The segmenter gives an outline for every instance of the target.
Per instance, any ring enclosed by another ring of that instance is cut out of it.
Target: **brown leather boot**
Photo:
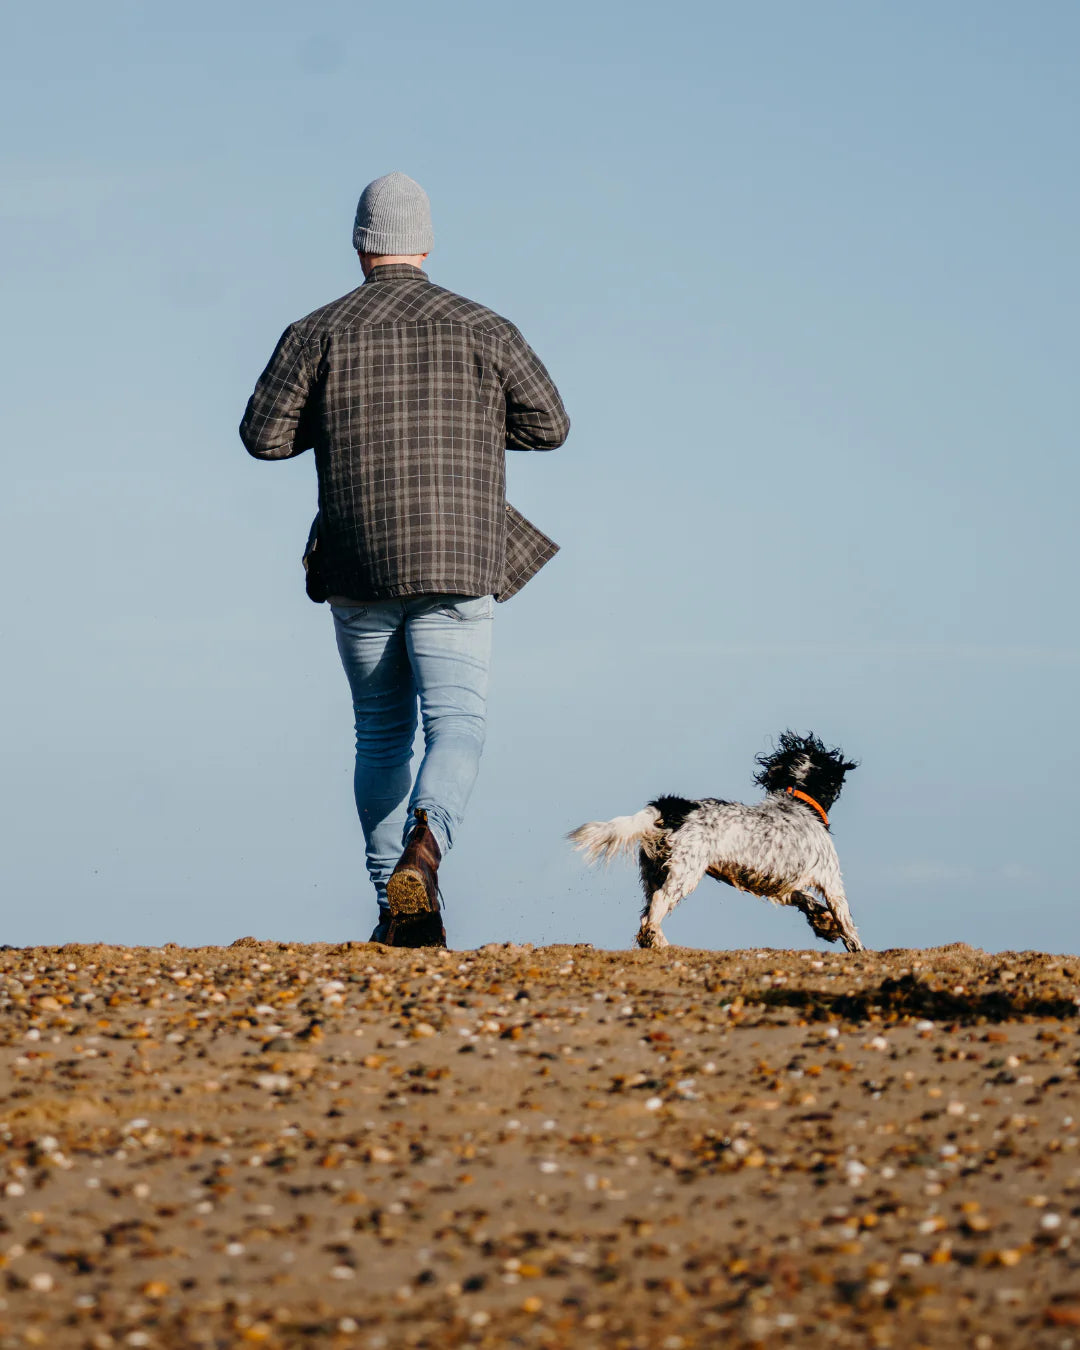
[[[447,949],[445,928],[439,913],[426,913],[413,916],[392,917],[389,924],[389,930],[385,941],[387,945],[398,948],[434,948]]]
[[[415,813],[416,821],[402,854],[387,884],[387,899],[391,915],[390,929],[386,939],[390,945],[401,947],[446,946],[445,932],[439,912],[439,897],[437,871],[441,858],[441,852],[428,824],[426,811],[418,809]]]

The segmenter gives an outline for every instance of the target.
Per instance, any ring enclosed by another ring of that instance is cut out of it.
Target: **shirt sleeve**
[[[291,458],[314,446],[314,423],[310,401],[313,385],[303,338],[292,325],[284,332],[249,401],[239,430],[242,441],[250,454],[256,458],[269,460]]]
[[[510,324],[510,333],[506,344],[502,377],[506,406],[507,449],[552,451],[564,443],[569,433],[570,423],[560,395],[545,367],[517,329]]]

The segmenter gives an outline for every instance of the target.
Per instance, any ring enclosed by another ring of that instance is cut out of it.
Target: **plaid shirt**
[[[558,547],[505,501],[505,449],[550,450],[564,443],[570,424],[549,374],[513,324],[480,305],[432,284],[423,271],[406,264],[378,265],[362,286],[286,329],[247,406],[239,432],[248,451],[259,459],[285,459],[314,447],[319,484],[319,509],[305,561],[309,596],[320,601],[331,595],[363,600],[438,593],[510,597],[554,555]]]

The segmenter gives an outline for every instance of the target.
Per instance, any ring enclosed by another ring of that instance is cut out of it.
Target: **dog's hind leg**
[[[644,845],[639,852],[639,866],[645,902],[641,916],[641,921],[636,940],[638,946],[645,948],[652,947],[660,948],[668,945],[659,927],[659,923],[669,910],[671,906],[662,906],[660,898],[668,878],[668,854],[665,840],[662,844]]]
[[[644,948],[663,948],[670,945],[663,933],[661,927],[662,922],[684,896],[677,887],[667,885],[652,893],[643,911],[637,938],[637,946]]]
[[[670,945],[662,932],[661,925],[663,920],[683,897],[669,892],[666,888],[660,888],[650,896],[642,914],[640,925],[636,940],[639,947],[660,949]]]
[[[665,948],[669,944],[661,929],[662,922],[678,903],[696,887],[704,876],[705,863],[698,867],[677,853],[670,855],[665,853],[653,856],[643,848],[640,855],[642,881],[646,900],[637,937],[637,945],[643,948]]]

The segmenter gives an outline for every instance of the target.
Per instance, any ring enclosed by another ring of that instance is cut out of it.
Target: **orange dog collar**
[[[825,811],[818,802],[808,795],[800,790],[788,787],[786,792],[810,805],[819,815],[827,827],[829,823],[828,817]]]

